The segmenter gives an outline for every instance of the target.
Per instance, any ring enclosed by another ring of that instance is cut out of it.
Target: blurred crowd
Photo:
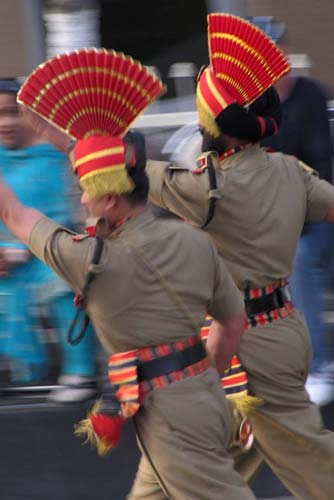
[[[95,338],[91,326],[82,341],[75,347],[69,344],[66,337],[74,315],[73,292],[45,265],[32,255],[26,247],[14,238],[1,222],[0,227],[0,354],[2,386],[42,385],[47,383],[59,385],[47,396],[51,401],[62,402],[84,400],[96,394],[96,375]],[[15,79],[1,79],[0,85],[0,174],[14,190],[21,201],[42,211],[59,222],[74,230],[80,229],[80,213],[76,207],[78,189],[70,172],[67,156],[52,145],[45,142],[28,126],[16,101],[19,84]]]

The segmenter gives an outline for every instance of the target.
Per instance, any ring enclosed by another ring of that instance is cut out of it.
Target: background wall
[[[28,74],[40,63],[44,60],[45,54],[44,33],[43,26],[41,22],[41,4],[39,0],[0,0],[0,77],[13,77],[22,76]]]
[[[247,10],[248,15],[273,15],[277,20],[282,21],[287,25],[287,30],[289,45],[292,52],[298,52],[307,53],[310,57],[312,62],[311,75],[320,80],[326,85],[330,98],[333,98],[334,92],[334,0],[247,0]]]

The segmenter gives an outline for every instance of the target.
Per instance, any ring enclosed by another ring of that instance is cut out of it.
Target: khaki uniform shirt
[[[199,330],[207,312],[222,322],[242,312],[244,307],[240,294],[210,239],[201,231],[179,220],[158,219],[148,210],[139,216],[131,219],[114,231],[105,242],[100,264],[96,266],[97,274],[89,290],[87,311],[108,354],[184,339],[196,333],[192,324],[152,271],[147,266],[143,260],[140,251],[166,281],[168,285],[183,303]],[[30,238],[30,250],[51,267],[79,294],[82,290],[95,247],[95,240],[91,237],[74,242],[73,234],[47,218],[43,218],[33,228]]]
[[[217,201],[214,217],[205,230],[213,237],[218,249],[239,288],[265,286],[280,278],[288,277],[291,272],[297,244],[305,221],[323,221],[330,206],[334,206],[334,187],[304,169],[296,158],[278,153],[269,153],[255,145],[223,160],[215,166],[217,181],[220,197]],[[204,223],[208,210],[209,201],[208,194],[210,189],[207,171],[197,175],[190,171],[173,169],[169,163],[149,161],[147,165],[147,171],[150,181],[150,200],[154,203],[190,220],[200,226]]]

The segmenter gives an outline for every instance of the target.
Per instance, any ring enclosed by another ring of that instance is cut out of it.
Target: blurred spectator
[[[280,37],[277,41],[288,56],[292,69],[290,73],[276,83],[276,88],[282,101],[282,119],[279,134],[263,141],[263,145],[269,146],[276,150],[293,155],[317,171],[320,177],[328,181],[332,181],[332,160],[331,137],[325,92],[321,84],[309,76],[310,60],[306,54],[290,54],[282,24],[272,21],[264,28],[273,37]],[[303,312],[310,332],[313,349],[313,359],[306,387],[312,400],[319,405],[327,404],[334,399],[334,360],[330,347],[329,329],[323,318],[323,313],[325,306],[325,295],[330,289],[330,271],[332,246],[334,235],[332,224],[324,223],[306,223],[297,250],[293,274],[289,280],[295,305]]]
[[[30,253],[28,249],[14,238],[1,222],[0,227],[0,353],[9,358],[11,369],[11,383],[34,383],[44,381],[49,374],[50,366],[49,352],[43,334],[43,318],[47,318],[47,323],[59,333],[62,363],[59,383],[63,385],[50,395],[51,399],[61,402],[87,399],[96,393],[94,347],[95,338],[91,329],[78,346],[73,347],[67,343],[65,336],[74,315],[73,293],[52,271]],[[35,206],[68,227],[72,225],[72,212],[69,191],[70,179],[67,157],[52,145],[42,141],[27,125],[16,102],[16,94],[20,86],[15,79],[1,79],[0,84],[0,171],[2,176],[14,190],[23,203]]]

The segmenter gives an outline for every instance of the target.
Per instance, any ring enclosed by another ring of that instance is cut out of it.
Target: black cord
[[[70,344],[74,346],[81,342],[82,338],[83,339],[90,321],[90,319],[85,310],[86,306],[88,289],[96,275],[93,271],[89,271],[86,277],[85,285],[84,286],[77,306],[77,310],[75,315],[70,325],[67,335],[67,339]],[[96,236],[96,243],[91,265],[97,265],[100,261],[101,256],[103,248],[103,240],[100,236]],[[86,313],[83,320],[82,326],[77,336],[74,336],[74,333],[79,320],[79,318],[82,313]]]
[[[207,167],[209,179],[210,192],[215,191],[217,190],[217,186],[216,175],[213,163],[211,158],[210,155],[207,158]],[[216,204],[217,198],[214,196],[210,196],[209,201],[209,206],[207,216],[205,221],[201,227],[201,229],[203,229],[207,227],[207,226],[211,221],[214,215],[215,211]]]

